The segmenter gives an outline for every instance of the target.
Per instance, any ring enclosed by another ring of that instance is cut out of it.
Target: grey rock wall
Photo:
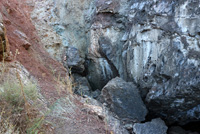
[[[80,1],[68,0],[53,0],[54,6],[55,7],[51,10],[52,16],[56,20],[52,25],[58,34],[61,36],[63,45],[66,46],[73,46],[83,51],[80,51],[84,53],[87,51],[87,47],[89,43],[89,38],[88,34],[90,30],[91,17],[95,9],[94,2],[93,0],[84,0]]]
[[[70,0],[66,1],[60,0],[53,1],[53,7],[51,16],[53,19],[51,25],[60,37],[62,41],[62,46],[72,46],[78,49],[85,60],[86,75],[93,89],[100,89],[105,86],[108,81],[117,76],[127,81],[134,82],[138,87],[142,96],[144,99],[149,110],[152,115],[158,116],[172,123],[173,122],[185,123],[200,119],[200,109],[199,111],[200,101],[200,47],[199,43],[200,35],[200,1],[198,0],[139,0],[88,0],[76,1]]]
[[[164,0],[160,1],[156,0],[130,1],[105,1],[101,0],[101,4],[97,4],[98,9],[96,15],[96,19],[92,26],[91,33],[91,43],[89,49],[89,53],[94,57],[101,55],[101,46],[98,41],[106,38],[110,40],[109,49],[108,47],[104,53],[107,57],[117,69],[119,73],[119,76],[126,80],[135,82],[140,88],[141,93],[144,98],[146,98],[146,104],[152,113],[165,119],[172,122],[176,121],[181,122],[185,122],[199,119],[198,111],[196,116],[193,111],[197,111],[199,103],[200,79],[199,75],[200,73],[199,55],[200,51],[199,40],[200,36],[199,35],[199,1],[194,1],[190,0],[184,1],[168,1]],[[108,52],[110,48],[112,51]],[[107,5],[111,2],[110,6]]]

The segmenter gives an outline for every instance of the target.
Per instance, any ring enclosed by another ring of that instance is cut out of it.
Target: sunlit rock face
[[[82,51],[80,51],[85,57],[85,52],[87,51],[87,47],[89,43],[89,35],[91,19],[93,13],[94,13],[95,9],[93,0],[74,1],[72,0],[44,0],[42,1],[34,0],[34,4],[32,3],[34,7],[34,9],[31,14],[32,20],[36,27],[38,34],[41,38],[45,48],[51,55],[53,57],[59,61],[63,62],[63,57],[65,56],[66,48],[67,47],[72,46]]]
[[[199,108],[200,96],[200,47],[199,43],[200,35],[200,29],[199,25],[200,19],[200,2],[197,0],[187,0],[183,1],[169,0],[96,0],[97,1],[90,0],[76,1],[70,0],[66,1],[60,0],[56,0],[52,2],[51,18],[52,16],[51,25],[61,39],[61,46],[72,46],[78,49],[85,60],[86,76],[93,89],[101,89],[108,81],[117,76],[127,81],[133,82],[139,87],[142,97],[146,102],[147,107],[152,115],[163,118],[170,122],[186,123],[188,121],[196,120],[200,119],[200,112]]]
[[[84,0],[80,1],[68,0],[54,0],[53,5],[54,3],[54,8],[52,11],[52,17],[55,18],[56,18],[56,20],[54,24],[52,24],[57,33],[61,36],[63,45],[66,46],[71,45],[85,52],[89,43],[89,37],[88,35],[90,28],[91,17],[95,10],[94,3],[94,1],[92,0]]]

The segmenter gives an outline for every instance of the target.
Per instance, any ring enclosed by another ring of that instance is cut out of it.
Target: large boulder
[[[91,96],[91,91],[92,91],[89,83],[86,77],[83,77],[77,74],[74,74],[73,76],[74,78],[75,88],[74,92],[79,95],[83,96],[87,95],[85,96]]]
[[[133,125],[133,132],[136,134],[167,134],[167,131],[168,127],[166,126],[164,121],[159,118],[155,119],[154,118],[151,122],[141,123],[137,123]]]
[[[137,122],[144,121],[147,113],[147,110],[140,96],[139,92],[137,88],[134,84],[130,82],[126,82],[122,79],[118,77],[115,78],[108,82],[108,84],[102,89],[101,96],[102,97],[104,102],[105,102],[112,112],[114,112],[121,120],[130,122]]]
[[[73,47],[68,47],[66,51],[66,59],[63,59],[67,61],[64,61],[64,66],[68,68],[68,67],[72,69],[72,72],[77,73],[83,73],[83,72],[85,69],[84,64],[85,60],[83,55],[81,55],[81,54],[77,48]]]
[[[99,118],[105,122],[106,122],[106,125],[108,125],[108,131],[106,132],[110,132],[112,134],[129,134],[129,132],[120,121],[120,120],[115,117],[114,114],[104,107],[104,105],[103,105],[96,100],[95,99],[86,97],[87,98],[82,98],[81,101],[85,107],[85,108],[81,110],[87,112],[87,114],[90,114],[98,116]]]

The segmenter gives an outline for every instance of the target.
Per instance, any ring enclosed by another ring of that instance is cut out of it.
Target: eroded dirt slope
[[[56,83],[54,79],[53,80],[52,70],[54,69],[62,75],[66,75],[66,71],[61,64],[51,58],[50,58],[49,54],[45,51],[42,44],[41,45],[40,37],[38,37],[36,33],[35,28],[30,19],[31,3],[30,1],[6,0],[2,0],[0,3],[0,9],[3,16],[4,23],[6,27],[7,31],[7,34],[10,45],[10,49],[15,58],[15,54],[16,55],[16,59],[37,79],[42,89],[42,91],[47,98],[51,97],[52,98],[56,97],[56,92],[55,94],[54,90]],[[30,47],[26,49],[27,45],[30,45]],[[18,51],[18,54],[16,54],[16,51]]]

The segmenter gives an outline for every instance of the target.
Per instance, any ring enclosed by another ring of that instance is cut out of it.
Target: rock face
[[[52,25],[56,23],[55,21],[56,21],[55,17],[52,17],[53,13],[52,8],[54,7],[53,0],[42,0],[44,1],[33,0],[34,3],[30,2],[29,5],[34,6],[34,10],[32,12],[31,17],[32,21],[34,24],[37,31],[37,35],[41,38],[41,40],[44,45],[44,47],[53,58],[61,62],[62,61],[64,56],[66,44],[62,43],[62,40],[58,33],[56,33],[56,32],[52,26]]]
[[[112,67],[105,58],[96,58],[94,59],[90,59],[92,60],[88,61],[88,66],[87,70],[88,74],[87,76],[88,80],[89,81],[91,85],[94,90],[98,89],[100,90],[106,85],[108,81],[117,76],[118,76],[118,74],[114,68],[112,68]]]
[[[133,128],[133,132],[136,134],[167,134],[167,127],[164,122],[165,121],[163,121],[159,118],[155,119],[154,119],[150,122],[142,123],[138,123],[134,124]]]
[[[83,72],[85,69],[84,64],[85,60],[81,54],[80,54],[79,50],[74,47],[68,47],[66,51],[66,59],[64,59],[64,65],[67,69],[68,67],[71,68],[72,72],[75,73],[83,73]]]
[[[198,24],[200,20],[199,7],[199,1],[177,1],[173,0],[169,1],[161,0],[157,0],[153,1],[149,0],[136,0],[132,1],[112,0],[101,0],[96,3],[97,9],[93,19],[94,21],[91,26],[89,51],[88,52],[90,57],[104,57],[117,69],[119,76],[128,81],[133,81],[139,86],[143,98],[146,98],[146,104],[150,111],[153,115],[162,117],[170,122],[176,122],[185,123],[192,120],[196,120],[200,119],[199,111],[200,73],[200,68],[199,55],[200,51],[199,38],[200,40]]]
[[[85,0],[79,1],[69,0],[65,1],[61,0],[49,0],[52,1],[53,8],[51,8],[50,16],[51,14],[52,21],[54,20],[53,24],[52,22],[51,24],[55,30],[60,36],[62,40],[62,44],[65,46],[73,46],[81,50],[84,54],[86,50],[89,42],[88,38],[91,19],[92,14],[94,13],[95,9],[94,5],[95,1],[91,0]]]
[[[200,119],[200,76],[200,47],[199,43],[200,35],[200,29],[199,25],[200,19],[200,13],[199,9],[200,1],[196,0],[177,1],[175,0],[124,0],[100,0],[96,1],[90,0],[76,1],[70,0],[66,1],[59,0],[52,2],[51,19],[53,28],[61,38],[61,46],[74,46],[79,50],[81,54],[86,55],[87,78],[92,88],[101,90],[110,79],[119,76],[126,81],[133,82],[137,84],[151,114],[157,117],[161,117],[171,123],[175,122],[184,123]]]
[[[103,98],[103,99],[112,112],[114,112],[118,117],[124,121],[133,122],[137,122],[144,121],[147,113],[147,110],[140,96],[137,88],[134,84],[130,82],[126,82],[122,79],[118,77],[117,77],[108,82],[108,83],[103,89],[101,94]]]

